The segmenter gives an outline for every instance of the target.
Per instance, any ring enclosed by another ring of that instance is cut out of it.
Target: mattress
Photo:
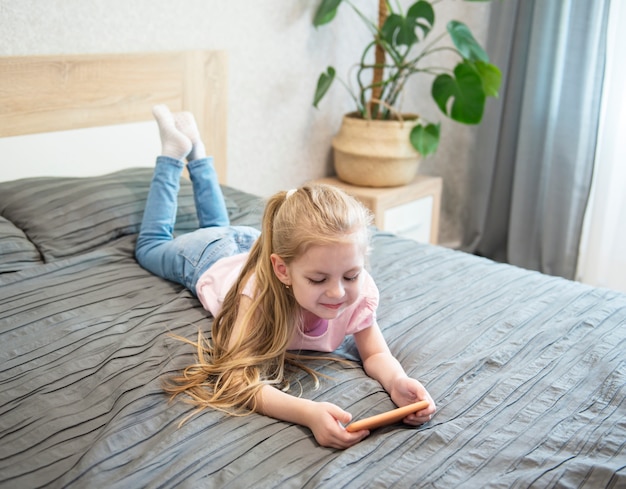
[[[439,407],[432,421],[415,429],[399,423],[375,430],[364,441],[344,451],[320,447],[307,428],[255,414],[238,418],[208,409],[181,423],[194,409],[180,400],[171,402],[161,388],[163,380],[194,360],[193,348],[171,334],[194,339],[199,329],[210,336],[212,318],[188,290],[146,272],[135,262],[133,249],[151,176],[150,169],[134,168],[103,176],[84,178],[36,178],[0,183],[0,487],[19,487],[295,487],[299,488],[484,487],[626,487],[626,295],[530,271],[445,248],[419,243],[374,230],[369,268],[381,292],[378,322],[391,349],[408,373],[426,385]],[[364,374],[353,339],[349,336],[335,353],[349,362],[310,359],[310,364],[323,374],[318,390],[304,373],[293,373],[292,393],[310,399],[333,402],[360,419],[395,407],[381,386]],[[259,226],[264,199],[223,186],[232,223]],[[182,182],[176,232],[187,233],[197,226],[190,183]]]

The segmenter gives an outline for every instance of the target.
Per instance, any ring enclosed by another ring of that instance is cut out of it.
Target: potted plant
[[[333,140],[335,168],[340,179],[357,185],[376,186],[390,186],[406,184],[414,178],[420,158],[435,152],[439,144],[440,124],[426,121],[415,114],[402,114],[397,104],[409,78],[418,75],[432,76],[431,98],[445,115],[458,122],[466,124],[477,124],[481,121],[487,96],[497,97],[501,79],[499,68],[489,62],[488,56],[464,23],[454,20],[448,22],[446,32],[431,39],[436,17],[433,5],[438,1],[418,0],[403,12],[398,0],[392,1],[379,0],[378,18],[375,22],[367,18],[353,0],[321,0],[312,23],[317,27],[331,22],[342,3],[347,4],[368,27],[372,35],[371,41],[366,45],[349,83],[336,76],[336,69],[330,65],[319,77],[313,103],[316,108],[334,81],[338,79],[349,92],[357,109],[344,117],[339,133]],[[460,58],[452,69],[431,65],[432,54],[444,50],[453,51]]]

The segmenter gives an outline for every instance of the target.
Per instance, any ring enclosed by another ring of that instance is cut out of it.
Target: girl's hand
[[[406,376],[401,376],[394,380],[390,395],[395,404],[400,407],[423,400],[429,401],[429,407],[416,413],[413,413],[404,418],[403,422],[409,425],[415,426],[423,424],[431,420],[432,416],[436,410],[436,405],[429,393],[421,383],[415,379],[410,378]]]
[[[342,449],[349,448],[362,440],[369,435],[369,431],[365,430],[352,433],[348,432],[343,426],[349,423],[353,417],[350,414],[332,403],[322,402],[314,402],[311,407],[308,417],[307,425],[313,433],[315,438],[320,445],[326,447]]]

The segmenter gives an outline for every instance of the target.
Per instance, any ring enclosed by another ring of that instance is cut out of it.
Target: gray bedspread
[[[378,320],[391,349],[407,371],[426,385],[439,406],[432,422],[417,429],[399,425],[378,429],[357,446],[343,451],[319,447],[308,429],[258,415],[230,417],[216,411],[205,411],[178,425],[193,409],[181,401],[170,402],[161,389],[161,380],[193,360],[192,347],[170,337],[170,332],[193,339],[199,329],[210,332],[211,317],[187,290],[145,272],[134,260],[133,249],[151,170],[132,169],[101,177],[82,179],[34,179],[0,184],[0,330],[0,486],[10,488],[59,487],[95,488],[182,487],[247,487],[341,488],[626,487],[626,296],[494,262],[452,250],[416,243],[379,232],[374,235],[370,269],[382,293]],[[329,361],[311,363],[328,376],[316,391],[307,376],[295,373],[292,389],[303,397],[334,402],[360,419],[394,407],[383,389],[363,373],[352,339],[348,337],[337,353],[351,361],[351,366]],[[233,223],[258,225],[263,203],[257,197],[224,188]],[[194,228],[195,220],[189,185],[182,185],[178,233]]]

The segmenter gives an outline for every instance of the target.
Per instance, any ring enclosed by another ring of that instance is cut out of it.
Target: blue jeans
[[[173,232],[175,224],[180,177],[184,166],[182,161],[159,155],[157,159],[138,238],[136,243],[135,256],[140,265],[156,275],[183,285],[196,295],[196,284],[200,276],[220,258],[248,251],[261,232],[247,226],[231,226],[223,196],[211,158],[205,158],[193,161],[187,164],[192,183],[195,205],[200,228],[190,233],[174,237]]]

